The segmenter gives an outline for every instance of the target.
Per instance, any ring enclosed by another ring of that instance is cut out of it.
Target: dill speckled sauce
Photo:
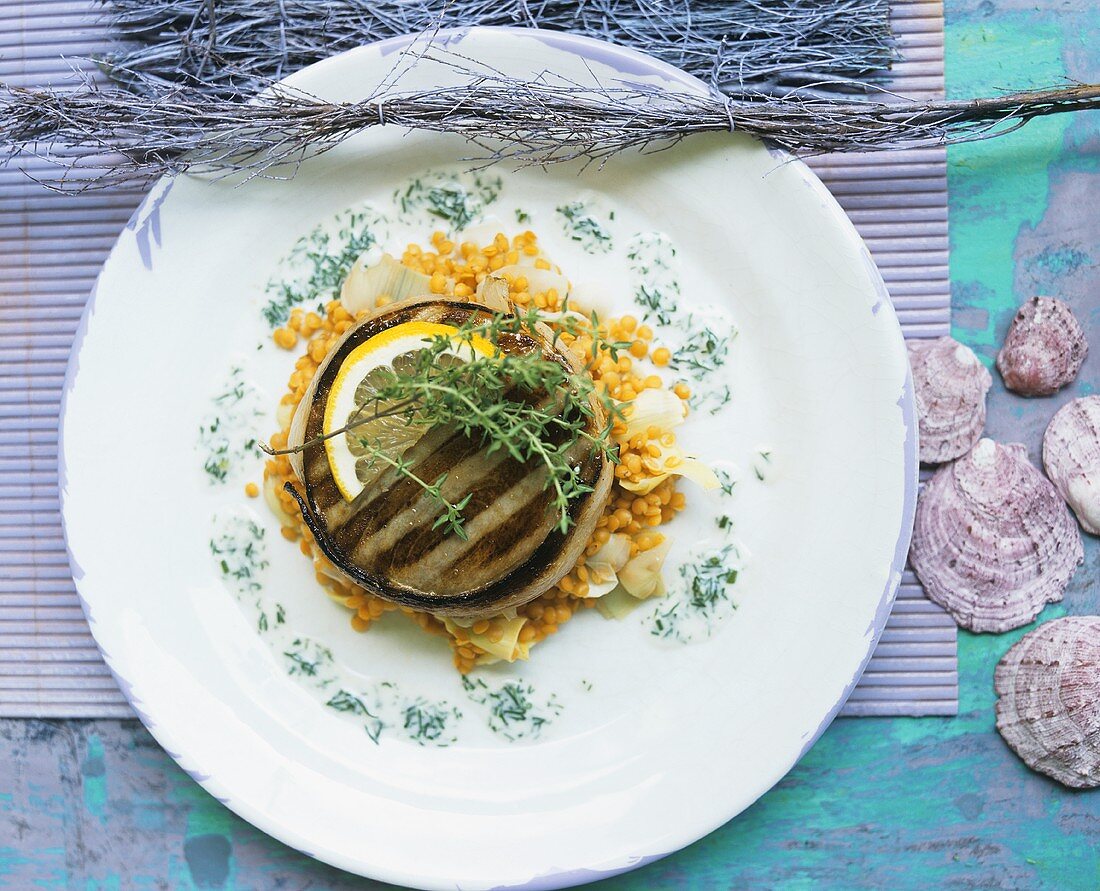
[[[210,549],[215,565],[251,629],[266,641],[274,663],[334,716],[359,724],[372,742],[402,741],[423,746],[528,742],[551,737],[557,727],[579,726],[603,710],[622,684],[613,674],[607,678],[575,654],[607,647],[671,660],[684,644],[711,639],[733,618],[749,553],[737,522],[737,490],[765,479],[760,454],[743,456],[743,464],[706,450],[721,440],[722,424],[735,423],[737,401],[735,283],[690,266],[690,253],[637,211],[612,205],[600,193],[580,188],[570,197],[538,190],[533,179],[512,190],[506,174],[475,174],[442,169],[426,171],[301,233],[255,296],[256,330],[253,344],[228,364],[198,430],[199,463],[223,502],[212,518]],[[261,476],[256,444],[274,424],[269,405],[256,402],[255,392],[270,391],[293,370],[293,355],[274,348],[270,338],[296,307],[319,313],[335,297],[356,258],[400,253],[406,244],[424,242],[433,230],[513,234],[529,228],[538,232],[540,244],[571,281],[576,301],[606,316],[631,313],[654,330],[653,371],[690,387],[692,412],[677,434],[716,469],[722,484],[716,492],[690,491],[687,514],[667,527],[673,545],[663,573],[669,592],[616,623],[589,616],[565,638],[542,644],[533,662],[493,666],[462,678],[432,655],[438,644],[393,620],[362,638],[349,631],[340,609],[325,599],[296,547],[280,538],[278,524],[261,502],[244,497],[243,487]],[[539,661],[556,662],[552,672],[538,673]]]

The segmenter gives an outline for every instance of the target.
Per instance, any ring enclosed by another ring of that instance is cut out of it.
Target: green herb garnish
[[[425,346],[403,370],[379,368],[379,380],[368,400],[358,405],[353,422],[299,447],[342,434],[383,417],[400,416],[410,425],[449,427],[479,441],[489,454],[501,450],[520,463],[533,462],[546,476],[545,487],[550,491],[560,530],[566,533],[573,522],[569,507],[575,499],[593,491],[580,475],[577,443],[586,442],[590,454],[599,453],[605,461],[617,461],[610,434],[613,421],[622,414],[606,392],[597,390],[589,374],[576,374],[560,362],[544,354],[533,331],[542,318],[538,310],[532,309],[472,319],[451,335],[439,335],[425,340]],[[361,438],[368,460],[382,462],[420,486],[444,511],[434,525],[465,539],[463,511],[471,495],[451,501],[441,492],[446,476],[425,481],[413,472],[410,463]],[[496,350],[488,357],[462,345],[472,345],[477,338],[493,343],[526,344],[525,349]],[[594,316],[592,320],[593,350],[606,349],[616,358],[623,344],[601,340]],[[580,333],[579,322],[572,316],[561,317],[559,333]],[[596,403],[603,406],[607,422],[594,434],[588,430],[597,414]],[[470,358],[464,362],[441,362],[441,356],[455,354],[456,348]]]
[[[403,714],[404,718],[403,728],[410,738],[422,745],[429,743],[445,746],[449,741],[442,739],[449,721],[452,717],[460,719],[461,713],[455,709],[447,707],[445,703],[431,703],[419,698],[405,706]]]
[[[330,650],[309,639],[296,638],[289,649],[282,654],[290,663],[288,671],[291,675],[299,674],[311,677],[317,676],[319,668],[325,664],[330,664],[333,658]],[[319,685],[326,687],[331,680],[326,680]],[[312,648],[312,659],[305,651]]]
[[[667,325],[672,323],[674,313],[678,310],[677,297],[678,291],[666,290],[656,285],[645,283],[639,283],[635,289],[634,295],[636,303],[651,313],[659,324]]]
[[[212,416],[199,426],[199,445],[206,455],[203,465],[204,471],[209,475],[211,483],[224,483],[236,462],[248,456],[257,454],[255,437],[249,437],[242,443],[236,438],[242,434],[238,430],[262,413],[258,409],[256,392],[243,378],[243,370],[238,365],[231,368],[229,380],[221,392],[211,399],[220,414]]]
[[[261,312],[271,328],[286,324],[293,306],[320,298],[331,300],[339,296],[341,287],[356,259],[377,242],[375,230],[381,219],[371,210],[348,212],[340,217],[339,227],[334,238],[323,226],[318,226],[295,244],[288,257],[289,263],[304,265],[306,272],[293,280],[269,283],[267,290],[269,300]],[[324,303],[320,302],[319,313],[323,314]]]
[[[566,224],[566,233],[573,240],[581,243],[587,253],[606,253],[612,249],[612,235],[591,212],[586,202],[576,201],[556,208],[558,214],[562,216]]]
[[[541,707],[534,700],[534,689],[532,685],[514,681],[507,682],[496,690],[491,689],[482,679],[472,680],[464,675],[461,682],[471,700],[489,708],[488,724],[491,730],[512,741],[527,737],[537,737],[545,724],[561,713],[561,706],[554,695]],[[585,688],[591,690],[591,683]]]
[[[736,484],[736,480],[730,472],[721,468],[716,468],[714,472],[719,480],[720,490],[724,496],[731,497]]]
[[[712,609],[721,600],[728,599],[727,588],[737,582],[738,570],[728,568],[726,560],[728,553],[728,546],[720,553],[711,555],[693,567],[684,567],[689,571],[683,574],[689,582],[689,594],[688,605],[694,609],[706,611]]]
[[[765,481],[765,470],[771,465],[771,452],[768,450],[760,450],[757,453],[761,463],[754,463],[753,468],[754,474],[759,481]]]
[[[690,561],[680,567],[679,572],[683,587],[679,596],[670,604],[659,606],[651,616],[651,635],[687,641],[694,639],[698,633],[711,634],[713,621],[721,618],[725,612],[735,610],[736,606],[730,598],[730,588],[736,583],[739,573],[737,566],[741,556],[736,544],[731,542],[720,547],[704,552],[694,562]],[[700,621],[706,625],[698,627]]]
[[[696,380],[715,371],[725,363],[728,357],[729,347],[733,335],[720,335],[707,326],[701,326],[694,331],[680,348],[674,351],[669,366],[672,370],[689,372]]]
[[[482,214],[485,207],[496,200],[503,184],[499,177],[473,177],[469,186],[464,183],[460,177],[443,173],[434,173],[421,178],[416,178],[394,195],[403,215],[407,217],[416,210],[422,210],[431,216],[445,221],[452,232],[465,228]]]
[[[364,728],[371,740],[377,744],[385,725],[381,718],[375,715],[367,708],[362,699],[342,688],[328,700],[325,704],[334,710],[367,719],[364,724]]]
[[[253,520],[236,516],[224,532],[209,541],[210,551],[215,557],[224,577],[234,580],[238,593],[260,591],[261,585],[257,576],[269,565],[264,556],[264,542],[265,530]]]

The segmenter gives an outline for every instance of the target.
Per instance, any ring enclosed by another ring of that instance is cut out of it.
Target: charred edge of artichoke
[[[529,602],[550,588],[573,568],[573,563],[562,563],[559,572],[554,569],[554,563],[546,564],[540,569],[532,571],[527,569],[534,557],[513,571],[478,590],[456,595],[428,596],[414,589],[399,585],[365,570],[347,558],[310,505],[306,497],[289,481],[283,487],[298,503],[303,517],[321,551],[333,564],[352,581],[372,594],[386,600],[427,612],[462,615],[478,613],[508,600],[507,592],[531,586],[532,594],[520,602]],[[595,491],[576,501],[570,512],[575,520],[595,493]],[[550,536],[567,535],[555,530]],[[597,480],[604,470],[602,464]],[[539,550],[548,545],[545,540]]]

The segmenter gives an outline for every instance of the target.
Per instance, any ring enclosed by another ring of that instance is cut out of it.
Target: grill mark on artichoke
[[[595,524],[610,486],[610,469],[582,438],[569,451],[582,479],[598,491],[575,499],[566,509],[576,524],[568,533],[561,533],[546,490],[547,473],[543,465],[523,464],[505,453],[485,454],[480,444],[452,431],[433,427],[403,453],[416,475],[431,482],[446,471],[453,475],[460,495],[473,494],[463,511],[471,539],[467,542],[432,526],[442,509],[414,483],[387,466],[350,505],[345,501],[333,481],[323,445],[307,446],[304,457],[305,494],[287,484],[320,548],[343,574],[362,587],[391,601],[441,614],[470,614],[493,611],[527,601],[550,586],[576,562],[592,529],[580,529],[580,521]],[[307,412],[306,441],[319,434],[332,379],[345,357],[365,339],[393,325],[418,319],[460,327],[475,315],[486,314],[483,306],[435,300],[383,312],[353,328],[318,372],[318,387]],[[570,368],[565,358],[531,337],[509,337],[498,345],[511,353],[538,349]],[[558,445],[573,434],[564,429],[548,439],[548,445]],[[527,399],[544,404],[554,395],[528,394]]]

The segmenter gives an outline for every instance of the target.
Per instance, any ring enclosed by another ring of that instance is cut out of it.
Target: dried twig
[[[547,76],[531,81],[465,69],[471,80],[457,87],[399,92],[354,103],[332,103],[283,87],[272,87],[252,103],[224,101],[182,89],[147,97],[87,84],[71,92],[0,87],[0,141],[12,151],[27,150],[50,158],[81,174],[75,187],[89,188],[176,172],[289,176],[297,162],[330,149],[353,134],[382,124],[463,136],[473,147],[473,160],[489,163],[507,159],[523,167],[577,159],[601,160],[626,150],[656,150],[698,133],[737,131],[797,153],[870,150],[975,140],[1010,131],[1041,115],[1100,107],[1100,85],[1080,85],[971,100],[875,102],[796,97],[750,101],[632,86],[586,87]]]
[[[101,60],[106,71],[124,87],[142,92],[186,84],[221,98],[238,98],[309,64],[344,50],[389,37],[468,25],[525,26],[580,33],[641,50],[735,93],[787,91],[791,88],[828,82],[831,90],[853,89],[894,61],[888,0],[569,0],[282,0],[278,4],[257,0],[108,0],[108,22],[121,48]]]

